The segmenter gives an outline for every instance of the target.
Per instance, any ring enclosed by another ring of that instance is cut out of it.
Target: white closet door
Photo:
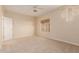
[[[8,40],[12,39],[12,19],[7,17],[3,17],[3,40]]]

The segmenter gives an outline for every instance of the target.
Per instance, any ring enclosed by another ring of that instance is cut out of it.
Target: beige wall
[[[13,38],[20,38],[34,35],[34,18],[30,16],[27,16],[16,13],[8,11],[5,11],[5,16],[8,17],[12,18],[13,20]]]
[[[1,30],[2,27],[2,23],[1,25],[2,19],[2,10],[0,5],[0,41],[2,38],[2,28]]]
[[[3,14],[4,10],[3,12],[3,6],[0,6],[0,40],[2,40],[2,19],[4,12]]]
[[[3,6],[0,6],[0,48],[1,50],[2,38],[3,38],[2,35],[2,18],[4,14],[3,12],[4,12]]]
[[[63,6],[55,10],[48,14],[38,17],[38,20],[37,23],[38,21],[37,25],[38,23],[37,28],[37,33],[38,35],[52,39],[53,39],[66,42],[71,43],[77,45],[79,45],[79,6]],[[41,29],[40,21],[44,19],[45,19],[48,18],[50,19],[50,25],[51,23],[50,27],[51,25],[50,31],[52,32],[48,33],[50,32],[42,32]]]

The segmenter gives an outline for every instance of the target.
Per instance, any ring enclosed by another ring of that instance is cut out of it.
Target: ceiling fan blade
[[[39,5],[36,5],[32,8],[37,9],[44,9],[40,7],[39,6]]]

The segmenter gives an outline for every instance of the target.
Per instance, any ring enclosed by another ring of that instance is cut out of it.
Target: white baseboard
[[[79,46],[79,44],[77,43],[72,42],[61,39],[54,37],[51,38],[51,37],[40,36],[40,35],[38,36],[48,39],[50,39],[63,42],[74,45]]]

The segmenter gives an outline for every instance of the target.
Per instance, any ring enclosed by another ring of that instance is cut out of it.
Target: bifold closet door
[[[11,18],[5,17],[3,17],[2,26],[3,24],[3,40],[8,40],[12,39],[12,30],[13,26],[12,23],[13,22]]]

